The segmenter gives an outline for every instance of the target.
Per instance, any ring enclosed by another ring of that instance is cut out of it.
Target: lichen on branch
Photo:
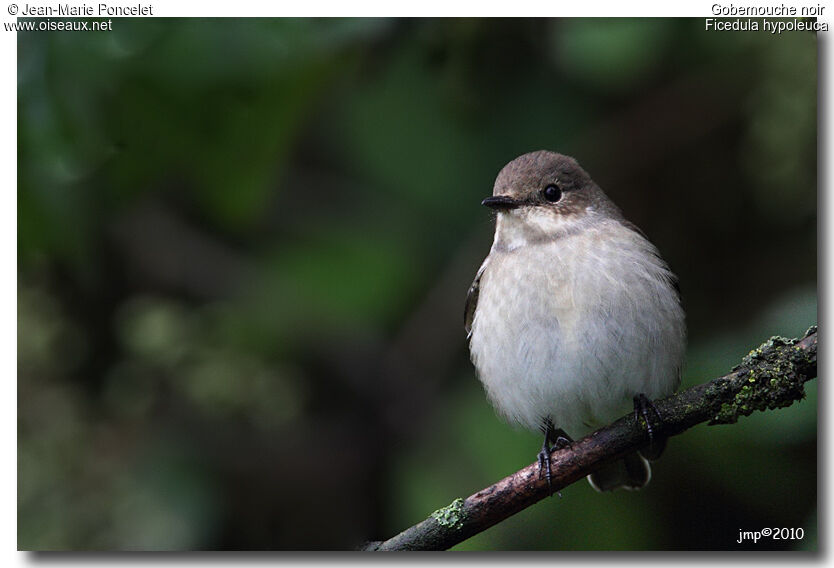
[[[759,347],[750,351],[740,364],[733,368],[735,376],[715,386],[716,392],[723,398],[727,398],[728,391],[733,393],[731,400],[722,403],[720,410],[710,421],[710,425],[735,423],[740,416],[748,416],[757,410],[764,411],[790,406],[794,401],[805,398],[804,383],[807,379],[805,375],[798,371],[816,360],[816,350],[811,354],[797,344],[799,340],[773,336]],[[806,332],[805,338],[816,331],[818,327],[814,326]]]

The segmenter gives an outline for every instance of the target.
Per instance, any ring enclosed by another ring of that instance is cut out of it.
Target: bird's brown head
[[[505,231],[529,241],[555,236],[567,230],[575,230],[577,223],[583,224],[596,217],[622,219],[620,211],[607,197],[574,158],[557,153],[543,150],[525,154],[508,163],[497,176],[492,196],[483,200],[482,204],[504,214],[499,216],[498,232]]]

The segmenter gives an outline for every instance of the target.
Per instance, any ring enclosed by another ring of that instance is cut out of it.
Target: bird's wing
[[[479,296],[481,278],[488,262],[488,257],[482,264],[477,273],[473,282],[468,291],[465,304],[464,319],[464,324],[467,335],[467,340],[471,337],[472,329],[472,324]]]
[[[652,245],[653,250],[652,254],[658,258],[663,266],[667,268],[669,282],[677,294],[678,302],[682,304],[679,279],[671,270],[666,262],[660,255],[656,248]],[[621,223],[627,228],[635,232],[645,239],[646,241],[651,242],[646,234],[638,227],[634,224],[626,220],[622,220]]]

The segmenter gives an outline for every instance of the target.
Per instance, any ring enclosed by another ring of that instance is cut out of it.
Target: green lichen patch
[[[723,399],[732,396],[732,400],[724,402],[709,424],[718,424],[735,423],[740,416],[747,416],[758,410],[764,410],[785,407],[805,397],[804,386],[805,376],[799,371],[805,366],[810,355],[799,346],[793,347],[798,340],[774,336],[757,348],[750,351],[738,366],[734,368],[735,378],[723,384],[711,394]]]
[[[463,498],[457,498],[449,505],[433,512],[431,516],[439,525],[447,528],[456,530],[462,528],[465,517],[464,502]]]

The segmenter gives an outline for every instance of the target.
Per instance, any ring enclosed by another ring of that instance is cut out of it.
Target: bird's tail
[[[589,475],[588,480],[593,488],[600,492],[623,488],[629,490],[637,490],[646,486],[651,478],[651,470],[649,461],[636,452],[618,461],[608,465]]]

